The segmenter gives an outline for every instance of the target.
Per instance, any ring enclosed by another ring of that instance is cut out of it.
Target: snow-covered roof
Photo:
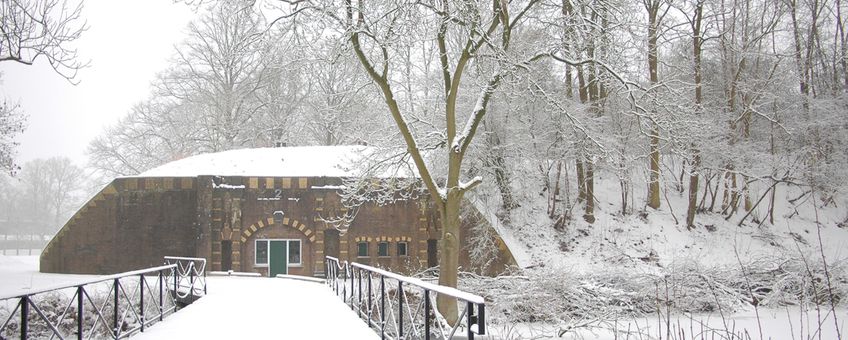
[[[368,158],[376,152],[377,148],[355,145],[350,146],[310,146],[243,149],[196,155],[168,163],[144,172],[133,177],[194,177],[202,175],[276,177],[353,177],[361,175]],[[409,171],[382,171],[382,173],[372,177],[409,177]]]

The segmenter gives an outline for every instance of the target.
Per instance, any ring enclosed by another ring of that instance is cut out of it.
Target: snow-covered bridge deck
[[[208,277],[208,295],[137,335],[132,339],[342,339],[379,339],[378,335],[372,330],[324,284],[289,279],[240,277]]]

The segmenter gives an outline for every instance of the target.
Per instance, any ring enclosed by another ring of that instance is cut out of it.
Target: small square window
[[[268,240],[255,240],[255,265],[268,265]]]
[[[408,243],[406,242],[398,242],[397,245],[397,256],[401,257],[406,256],[408,256]]]
[[[360,242],[356,245],[358,246],[357,256],[360,257],[368,257],[368,243],[366,242]]]
[[[388,242],[379,242],[378,245],[378,256],[381,257],[388,257],[389,255],[389,246]]]

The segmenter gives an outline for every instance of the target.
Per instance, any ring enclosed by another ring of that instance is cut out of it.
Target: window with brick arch
[[[408,243],[406,242],[398,242],[397,245],[397,256],[402,257],[408,256]]]
[[[357,247],[357,256],[360,257],[368,257],[368,243],[366,242],[358,242]]]
[[[381,257],[388,257],[389,255],[389,243],[387,242],[379,242],[378,245],[378,256]]]

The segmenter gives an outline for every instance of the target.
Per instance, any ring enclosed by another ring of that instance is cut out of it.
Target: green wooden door
[[[269,258],[270,263],[269,266],[269,273],[270,277],[274,277],[278,274],[287,274],[288,254],[286,241],[270,241]]]

